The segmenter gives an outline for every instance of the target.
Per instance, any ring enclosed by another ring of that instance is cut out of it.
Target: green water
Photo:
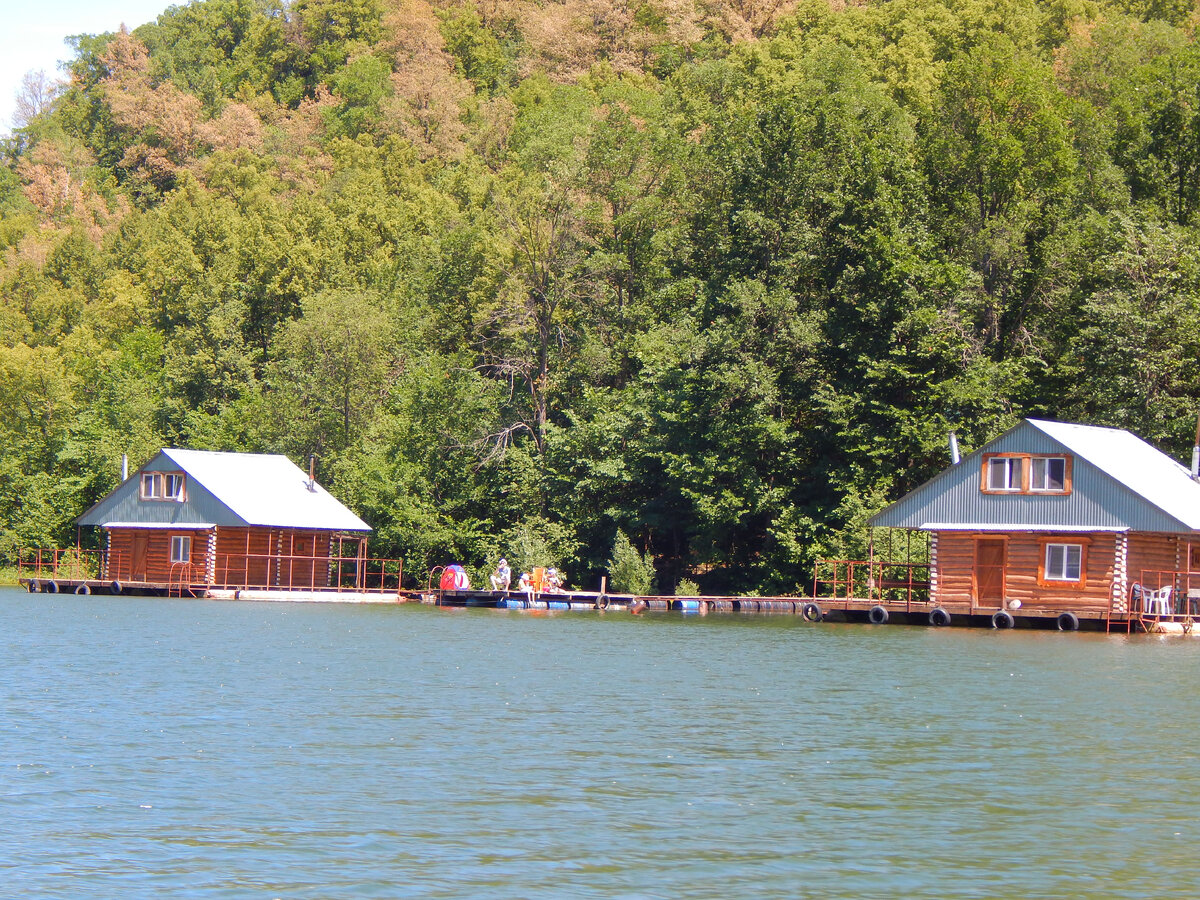
[[[1192,790],[1200,717],[1191,691],[1200,681],[1200,641],[1188,639],[806,623],[791,617],[508,612],[34,595],[2,589],[0,637],[0,897],[400,898],[405,897],[1152,897],[1193,895],[1200,837]]]

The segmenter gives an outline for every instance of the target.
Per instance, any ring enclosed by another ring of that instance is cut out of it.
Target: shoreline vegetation
[[[405,559],[406,583],[453,561],[484,579],[498,561],[565,568],[576,584],[597,585],[621,540],[661,593],[779,594],[808,591],[815,558],[863,558],[868,516],[941,470],[952,429],[968,452],[1027,416],[1128,428],[1178,459],[1189,451],[1200,394],[1200,60],[1193,3],[940,0],[647,3],[405,0],[192,0],[131,31],[76,36],[67,81],[27,79],[14,134],[0,149],[0,563],[15,563],[17,547],[74,546],[74,519],[118,483],[123,453],[133,469],[165,447],[284,453],[303,465],[315,454],[318,480],[373,527],[371,555]]]

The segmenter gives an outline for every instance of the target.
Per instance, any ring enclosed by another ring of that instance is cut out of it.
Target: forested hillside
[[[302,465],[315,452],[321,480],[376,528],[372,553],[403,556],[414,578],[436,563],[559,562],[575,582],[594,586],[620,529],[656,559],[661,591],[688,577],[708,591],[788,591],[806,583],[814,556],[861,553],[865,517],[945,466],[950,429],[969,449],[1028,415],[1128,427],[1179,458],[1190,448],[1200,388],[1200,13],[1183,0],[895,0],[844,5],[838,0],[196,0],[130,32],[78,37],[68,85],[3,146],[0,193],[0,553],[74,540],[73,518],[117,483],[122,452],[137,466],[162,446],[286,453]]]

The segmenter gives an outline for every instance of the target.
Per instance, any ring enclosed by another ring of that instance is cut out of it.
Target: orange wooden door
[[[130,579],[134,581],[146,581],[149,536],[144,532],[134,532],[131,559]]]
[[[979,606],[997,607],[1003,605],[1005,585],[1006,541],[997,539],[980,538],[976,540],[974,570],[973,575],[975,604]]]

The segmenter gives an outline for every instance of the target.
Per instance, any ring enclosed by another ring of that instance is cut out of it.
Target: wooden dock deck
[[[415,602],[448,607],[559,611],[670,612],[697,615],[720,614],[769,614],[798,616],[810,622],[841,622],[998,628],[1017,628],[1197,634],[1191,615],[1145,615],[1137,611],[1118,613],[1023,608],[1016,610],[983,609],[967,604],[933,604],[911,592],[897,598],[769,596],[663,596],[574,591],[533,593],[518,591],[462,590],[335,589],[239,588],[198,584],[105,581],[93,578],[65,577],[23,577],[18,582],[31,593],[72,593],[82,595],[127,595],[249,601],[369,603],[389,604]]]

